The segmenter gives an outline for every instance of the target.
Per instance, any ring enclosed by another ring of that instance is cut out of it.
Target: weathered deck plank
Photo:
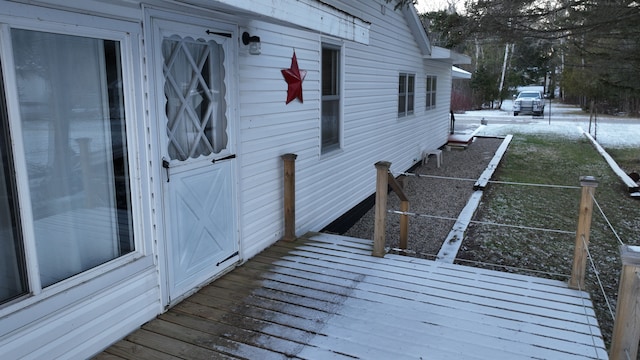
[[[97,360],[102,360],[102,355],[107,355],[114,356],[118,359],[134,360],[138,359],[159,360],[174,360],[179,358],[163,352],[138,344],[130,342],[127,340],[122,340],[111,346],[106,352],[105,352],[96,357]]]
[[[494,326],[496,321],[503,320],[498,318],[487,321],[486,316],[484,322],[481,321],[474,324],[468,320],[474,315],[465,311],[461,311],[461,314],[456,314],[464,317],[458,317],[460,324],[452,326],[451,324],[455,319],[449,314],[442,315],[440,326],[450,327],[459,329],[465,326],[471,325],[470,332],[475,328],[482,328],[486,329],[488,325]],[[553,340],[555,329],[545,327],[541,327],[538,334],[530,332],[533,340],[537,339],[538,341],[535,345],[544,346]],[[576,336],[576,334],[559,331],[556,337],[561,338],[565,338],[572,335],[574,341],[583,343],[584,344],[590,344],[592,340],[590,335]],[[436,316],[435,309],[431,309],[428,315],[428,317],[423,320],[433,323],[438,323],[434,318]],[[523,333],[522,325],[517,322],[511,326],[511,330],[516,330]],[[498,333],[502,333],[507,336],[503,331],[505,326],[504,322],[494,330],[494,334]],[[315,284],[323,281],[318,278],[309,278],[305,280],[312,280],[308,283]],[[307,293],[307,289],[304,289],[304,295],[300,294],[299,296],[308,299],[311,295]],[[294,279],[287,282],[289,283],[294,282],[301,288],[303,284]],[[386,285],[389,286],[397,286],[398,282],[394,282]],[[389,306],[393,306],[392,304],[398,301],[394,299],[391,299]],[[372,293],[378,293],[380,289],[373,288]],[[283,282],[286,278],[280,278],[276,284]],[[353,294],[353,298],[359,298],[359,294]],[[544,312],[541,316],[546,317],[550,315]],[[382,309],[382,313],[378,315],[385,315],[384,310],[386,309]],[[398,316],[394,314],[396,322],[398,320]],[[265,287],[269,288],[269,284],[265,284]],[[432,302],[432,305],[436,306],[436,302]],[[354,309],[354,312],[358,313],[358,309]],[[319,309],[322,311],[329,311],[325,309]],[[412,317],[420,315],[412,314]],[[273,298],[275,295],[268,295]],[[370,311],[371,307],[365,310]],[[413,300],[412,302],[408,305],[413,305]],[[557,346],[562,346],[559,342]],[[368,299],[362,299],[365,301]]]
[[[547,323],[545,327],[533,323],[529,323],[528,330],[523,328],[522,322],[496,317],[493,321],[500,324],[501,327],[519,329],[522,331],[534,333],[543,333],[545,336],[552,337],[554,333],[558,333],[557,337],[564,338],[568,336],[572,336],[576,338],[581,337],[583,342],[587,344],[591,343],[591,333],[583,333],[575,332],[580,329],[568,332],[564,329],[549,329]],[[477,315],[469,311],[463,310],[455,314],[459,317],[467,321],[471,321],[476,318],[485,318],[485,314]],[[277,291],[282,289],[274,288],[275,286],[282,287],[280,282],[276,282],[272,283],[265,281],[262,288],[256,292]],[[296,294],[294,295],[300,299],[293,302],[299,301],[303,303],[308,302],[310,298],[315,295],[309,292],[306,288],[304,296]],[[442,312],[444,317],[451,316],[447,313],[449,308],[445,308]],[[592,332],[599,333],[598,327],[591,327]],[[325,294],[323,291],[315,290],[316,294]],[[442,306],[435,301],[431,303],[435,306]],[[583,329],[583,331],[589,331],[588,327]],[[269,296],[277,297],[277,293]],[[435,313],[438,309],[431,309]],[[395,282],[394,286],[398,286]]]
[[[370,263],[378,268],[365,268],[361,262],[353,269],[358,270],[366,269],[369,276],[375,276],[362,284],[362,289],[377,286],[401,292],[418,293],[427,286],[430,292],[426,295],[431,295],[443,298],[463,298],[465,302],[482,304],[490,301],[493,307],[535,313],[545,316],[569,317],[577,313],[581,318],[584,314],[581,299],[577,299],[572,304],[559,301],[549,301],[527,290],[522,290],[525,294],[517,293],[518,289],[501,290],[498,294],[493,288],[480,287],[483,283],[475,282],[480,285],[465,284],[459,285],[465,279],[455,278],[445,279],[445,281],[434,281],[429,273],[423,273],[415,272],[410,275],[385,272],[385,265],[375,263]],[[270,276],[277,280],[278,273],[284,276],[301,270],[299,263],[291,263],[299,269],[289,269],[282,264]],[[339,274],[319,276],[311,280],[322,282],[339,281]],[[350,264],[343,264],[341,271],[346,271]],[[594,315],[593,311],[589,310],[589,315]],[[499,288],[505,288],[500,285],[494,285]],[[370,291],[379,291],[379,289],[374,289]]]
[[[383,258],[371,257],[372,241],[320,234],[293,243],[280,242],[235,270],[212,283],[106,351],[103,356],[110,355],[125,359],[216,358],[276,359],[285,358],[318,359],[397,359],[410,358],[453,359],[606,359],[607,355],[587,293],[569,289],[563,282],[442,263],[388,254]],[[137,356],[127,355],[128,349]]]

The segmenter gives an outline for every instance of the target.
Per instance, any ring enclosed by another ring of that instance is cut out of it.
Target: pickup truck
[[[540,116],[544,114],[544,108],[545,104],[544,99],[541,92],[537,91],[521,91],[515,100],[513,104],[513,112],[515,116],[522,112],[528,112],[534,115]]]

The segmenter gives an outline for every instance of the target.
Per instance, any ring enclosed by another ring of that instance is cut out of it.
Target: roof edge
[[[298,0],[289,3],[285,6],[276,6],[280,3],[276,1],[246,0],[214,0],[217,2],[244,12],[254,13],[263,18],[266,17],[323,33],[332,36],[369,45],[369,35],[370,23],[363,19],[338,8],[324,1],[318,0]],[[296,14],[305,14],[305,16],[296,16]]]
[[[471,79],[472,75],[471,73],[463,69],[459,68],[455,66],[452,66],[451,72],[452,74],[452,78],[455,79]]]
[[[471,64],[471,57],[456,52],[445,48],[434,46],[432,49],[432,53],[428,56],[424,56],[425,59],[438,60],[449,60],[453,64]]]
[[[402,7],[402,11],[408,21],[408,25],[410,29],[414,35],[418,45],[424,57],[425,56],[429,56],[432,52],[432,47],[426,31],[421,21],[413,4],[408,4]]]

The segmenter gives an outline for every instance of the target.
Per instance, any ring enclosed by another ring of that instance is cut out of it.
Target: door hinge
[[[225,37],[230,38],[232,37],[232,34],[230,33],[221,32],[217,32],[209,30],[206,30],[206,33],[209,35],[216,35]]]
[[[162,167],[165,168],[167,176],[167,182],[171,181],[170,180],[169,170],[170,166],[170,162],[164,158],[162,160]]]
[[[221,158],[215,159],[212,160],[212,163],[214,163],[222,161],[236,158],[236,155],[234,154],[232,154]]]
[[[237,251],[235,252],[226,258],[217,263],[216,266],[221,266],[219,265],[229,260],[238,255],[239,255],[239,252]]]

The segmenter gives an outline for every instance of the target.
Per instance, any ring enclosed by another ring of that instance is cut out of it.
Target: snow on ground
[[[511,101],[505,101],[501,110],[488,110],[468,111],[463,114],[455,114],[455,133],[468,133],[478,130],[477,135],[484,136],[504,136],[510,134],[524,133],[553,134],[564,136],[568,138],[578,138],[583,136],[578,127],[588,132],[604,147],[620,148],[629,147],[640,147],[640,119],[636,118],[608,116],[599,115],[596,122],[589,123],[589,113],[585,112],[574,106],[554,103],[546,106],[544,117],[534,117],[530,115],[513,116],[511,109]],[[484,118],[487,126],[481,127],[481,122]]]

